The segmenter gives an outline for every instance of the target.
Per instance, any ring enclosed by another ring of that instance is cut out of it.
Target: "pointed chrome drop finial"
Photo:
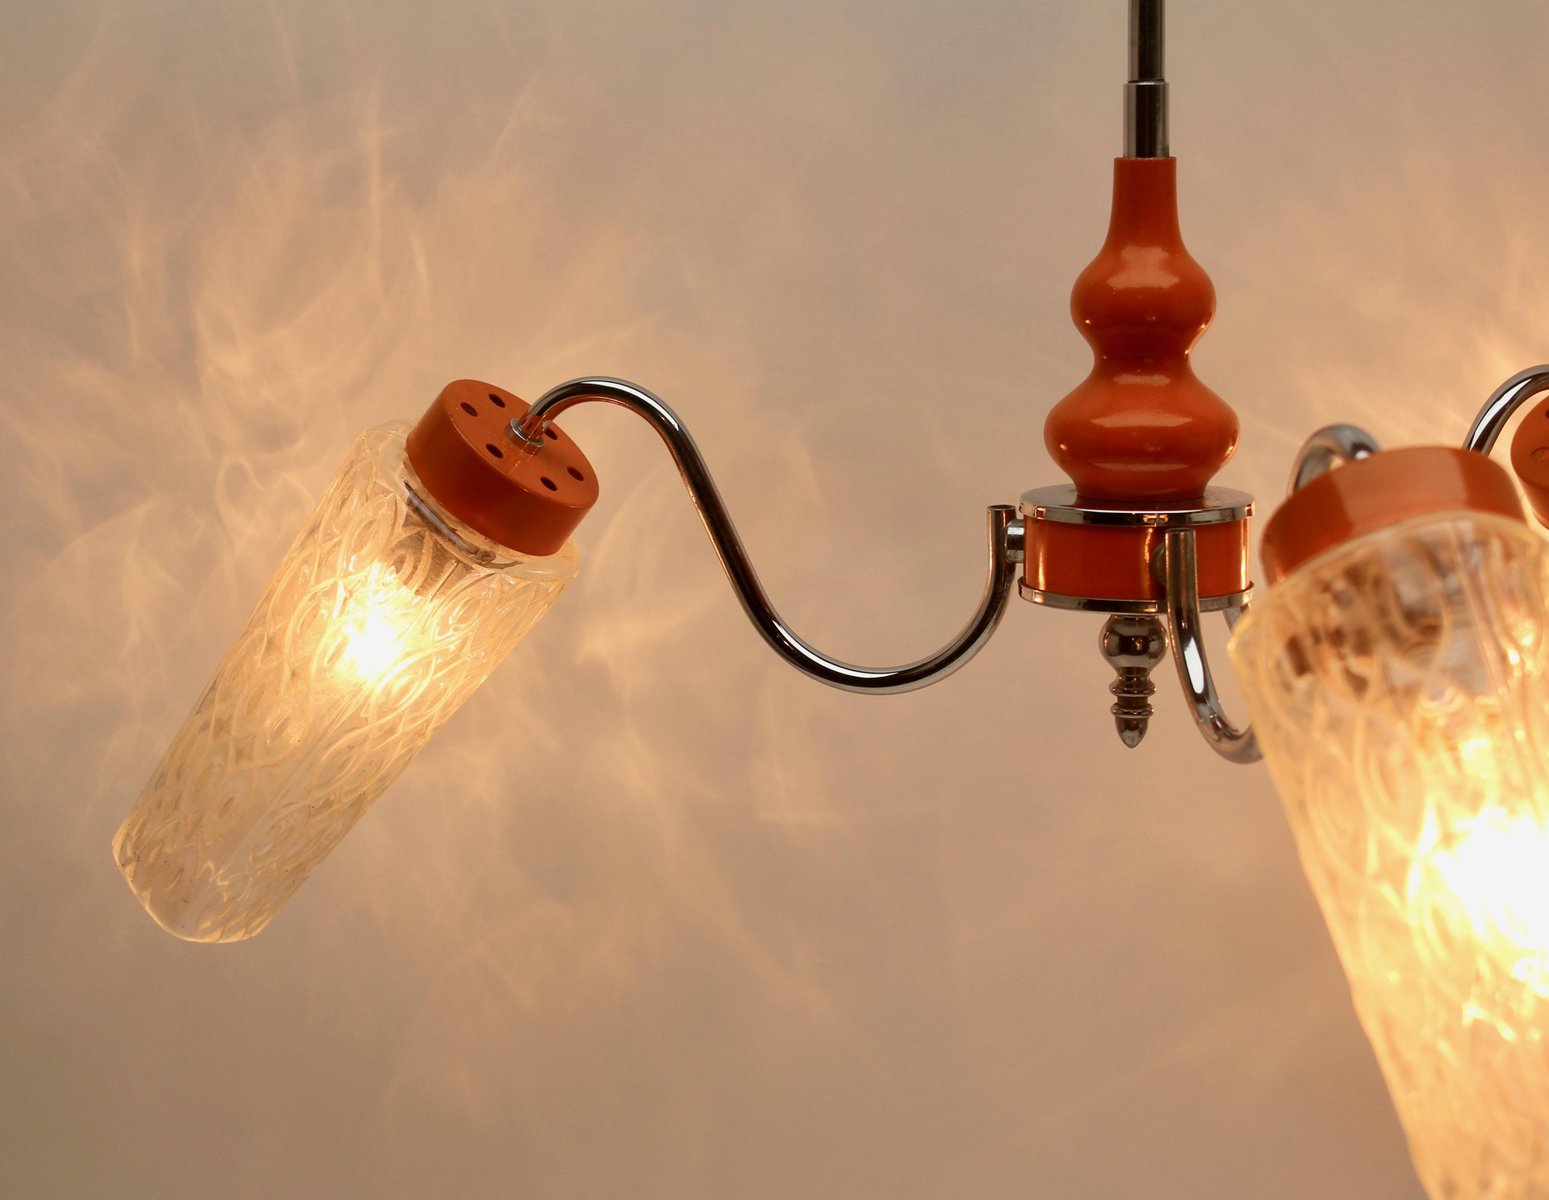
[[[1111,710],[1120,739],[1129,748],[1137,747],[1147,732],[1149,720],[1154,712],[1149,702],[1156,689],[1149,674],[1165,655],[1166,639],[1159,620],[1155,616],[1132,615],[1116,615],[1109,618],[1101,631],[1099,646],[1104,658],[1118,675],[1108,688],[1115,698]]]

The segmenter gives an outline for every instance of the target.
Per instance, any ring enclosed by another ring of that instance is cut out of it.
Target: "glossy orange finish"
[[[1511,445],[1510,461],[1539,523],[1549,528],[1549,395],[1542,399],[1521,419]]]
[[[1165,533],[1156,527],[1079,525],[1029,519],[1026,524],[1024,580],[1029,587],[1061,595],[1110,600],[1162,600],[1165,592],[1151,570],[1152,557]],[[1239,593],[1248,588],[1248,519],[1199,527],[1195,530],[1200,596],[1205,599]]]
[[[530,405],[508,391],[480,381],[459,380],[447,385],[407,437],[407,456],[412,467],[434,499],[459,519],[489,539],[521,553],[543,556],[557,552],[598,498],[598,486],[593,469],[578,446],[552,424],[543,450],[530,454],[504,432],[509,421],[526,413]]]
[[[1184,247],[1178,223],[1175,159],[1116,159],[1112,214],[1106,244],[1074,284],[1071,301],[1072,318],[1095,352],[1090,376],[1051,410],[1045,423],[1045,442],[1056,463],[1072,478],[1082,499],[1113,501],[1177,500],[1198,496],[1235,449],[1239,425],[1233,409],[1194,376],[1188,353],[1214,316],[1215,296],[1210,278]]]
[[[1271,585],[1316,556],[1348,540],[1424,515],[1451,511],[1482,512],[1525,521],[1521,503],[1508,471],[1486,456],[1472,451],[1440,447],[1403,447],[1339,466],[1294,492],[1264,525],[1260,556]]]

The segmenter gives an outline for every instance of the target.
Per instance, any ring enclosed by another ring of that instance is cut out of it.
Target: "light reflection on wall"
[[[1113,746],[1101,667],[1081,619],[1016,610],[989,656],[937,690],[886,702],[834,696],[783,672],[743,626],[650,435],[605,411],[567,421],[600,470],[604,498],[580,539],[590,570],[511,662],[442,733],[262,939],[232,954],[165,945],[119,884],[106,846],[114,826],[354,433],[420,409],[447,379],[472,374],[530,393],[585,370],[638,376],[688,414],[781,608],[819,643],[854,658],[901,659],[943,640],[975,600],[982,506],[1053,478],[1039,443],[1042,413],[1086,368],[1064,309],[1069,283],[1101,238],[1123,58],[1118,13],[1083,5],[562,5],[42,5],[15,15],[0,92],[1,450],[0,785],[9,833],[0,860],[12,1175],[32,1194],[127,1192],[377,1195],[943,1196],[1240,1195],[1405,1195],[1412,1176],[1266,778],[1208,761],[1172,698],[1142,752]],[[1171,52],[1186,237],[1219,286],[1221,315],[1199,350],[1201,376],[1240,408],[1246,447],[1223,481],[1273,497],[1300,433],[1330,418],[1364,421],[1389,442],[1455,435],[1485,391],[1544,352],[1543,110],[1521,91],[1545,31],[1539,5],[1346,7],[1178,5]]]

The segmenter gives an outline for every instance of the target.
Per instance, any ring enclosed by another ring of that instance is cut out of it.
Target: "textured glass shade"
[[[1422,1182],[1432,1198],[1549,1198],[1549,776],[1549,648],[1545,645],[1547,544],[1523,523],[1487,515],[1453,513],[1415,519],[1328,551],[1274,586],[1237,629],[1230,649],[1268,763],[1287,810],[1303,863],[1350,981],[1356,1008],[1386,1076]]]
[[[428,740],[552,604],[577,571],[578,557],[571,543],[547,558],[524,557],[489,542],[451,518],[424,495],[403,455],[407,422],[367,432],[354,446],[114,839],[115,856],[128,882],[152,916],[172,933],[196,941],[231,941],[256,934]]]

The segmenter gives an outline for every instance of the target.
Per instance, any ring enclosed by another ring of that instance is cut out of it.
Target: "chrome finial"
[[[1113,615],[1106,621],[1100,633],[1099,646],[1105,660],[1118,676],[1108,687],[1116,701],[1110,708],[1120,740],[1129,748],[1137,748],[1147,732],[1149,721],[1154,713],[1149,701],[1157,688],[1150,678],[1153,668],[1165,657],[1166,637],[1160,621],[1153,615]]]

